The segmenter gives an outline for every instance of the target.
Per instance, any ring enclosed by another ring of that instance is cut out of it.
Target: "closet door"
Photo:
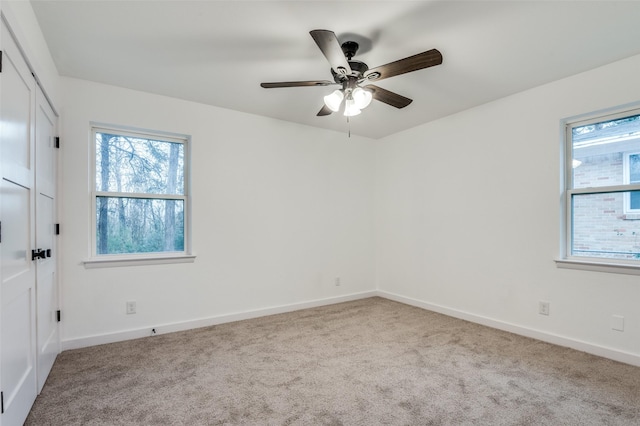
[[[56,269],[57,248],[55,243],[56,169],[56,153],[55,142],[57,118],[41,90],[38,86],[36,94],[36,128],[35,132],[36,140],[36,178],[35,183],[36,246],[45,251],[45,257],[36,261],[36,290],[37,358],[38,394],[41,390],[60,350],[59,330],[57,317],[58,305],[58,295]]]
[[[32,251],[35,247],[34,184],[35,112],[36,86],[35,81],[3,20],[1,24],[2,60],[0,103],[0,201],[1,239],[0,268],[1,273],[0,286],[0,385],[4,410],[1,419],[3,425],[18,425],[23,423],[35,399],[37,391],[36,372],[36,329],[35,296],[36,262],[32,260]]]

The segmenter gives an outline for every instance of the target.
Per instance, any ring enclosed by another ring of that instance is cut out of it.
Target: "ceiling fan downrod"
[[[351,61],[351,60],[356,53],[359,48],[359,44],[357,42],[351,41],[345,41],[341,46],[342,50],[349,61]]]

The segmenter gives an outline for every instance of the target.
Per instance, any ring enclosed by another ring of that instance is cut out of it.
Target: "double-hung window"
[[[568,123],[566,127],[566,189],[565,193],[566,229],[566,260],[585,263],[621,265],[628,268],[640,267],[640,110],[632,110]]]
[[[173,135],[97,125],[92,127],[93,177],[92,216],[93,234],[91,262],[158,260],[177,259],[190,257],[189,238],[189,185],[188,178],[189,140],[187,136]]]

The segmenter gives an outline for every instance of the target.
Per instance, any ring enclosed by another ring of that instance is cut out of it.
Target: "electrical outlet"
[[[612,315],[611,320],[611,327],[613,330],[620,331],[624,331],[624,317],[621,315]]]
[[[127,301],[126,304],[126,314],[135,314],[136,312],[136,302],[134,301]]]
[[[340,277],[336,277],[335,280],[335,286],[341,286],[341,279]]]
[[[550,313],[550,303],[546,301],[540,301],[539,304],[539,314],[548,316]]]

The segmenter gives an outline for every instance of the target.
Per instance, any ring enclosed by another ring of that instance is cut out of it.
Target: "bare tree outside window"
[[[94,129],[96,160],[95,164],[96,218],[96,255],[112,254],[174,252],[185,251],[185,141],[176,141],[139,135],[104,131]]]

